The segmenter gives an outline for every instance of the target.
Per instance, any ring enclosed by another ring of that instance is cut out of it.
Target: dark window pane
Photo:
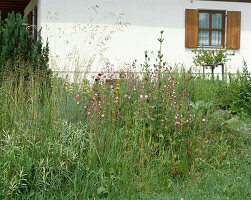
[[[199,13],[199,28],[211,28],[209,27],[210,25],[210,14],[208,13]]]
[[[215,29],[222,29],[222,13],[213,13],[212,16],[212,28]]]

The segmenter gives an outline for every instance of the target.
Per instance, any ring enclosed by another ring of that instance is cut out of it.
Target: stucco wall
[[[82,70],[99,71],[107,57],[117,68],[127,66],[123,63],[132,63],[135,58],[141,63],[144,61],[144,50],[155,52],[155,57],[159,46],[157,39],[161,30],[164,30],[164,42],[163,46],[164,60],[171,65],[180,64],[184,63],[187,68],[192,66],[192,54],[190,49],[185,49],[185,9],[213,9],[237,11],[242,11],[241,32],[241,49],[236,51],[236,54],[228,64],[228,71],[236,72],[236,70],[242,66],[242,56],[251,67],[251,3],[233,3],[183,0],[99,0],[39,0],[39,24],[42,28],[44,39],[48,38],[50,44],[51,54],[51,65],[54,70],[60,70],[71,71],[75,69]],[[89,60],[92,56],[93,61]]]

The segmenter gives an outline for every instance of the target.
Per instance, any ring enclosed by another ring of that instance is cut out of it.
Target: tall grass
[[[0,199],[161,199],[175,199],[179,198],[198,199],[204,198],[215,199],[247,199],[250,195],[248,173],[248,167],[250,163],[250,135],[243,132],[241,121],[227,111],[221,111],[214,102],[210,103],[211,85],[203,77],[195,78],[187,72],[173,74],[168,71],[153,71],[148,73],[146,77],[140,77],[129,73],[120,78],[113,72],[103,72],[98,75],[99,79],[95,84],[89,85],[70,84],[65,80],[53,77],[49,85],[44,81],[43,74],[26,71],[25,63],[20,69],[6,74],[0,88],[0,152]]]

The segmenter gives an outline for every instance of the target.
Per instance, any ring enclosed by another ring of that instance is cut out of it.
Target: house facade
[[[183,65],[187,68],[193,66],[193,55],[192,50],[200,48],[201,45],[208,49],[232,48],[235,54],[227,64],[227,71],[235,73],[239,69],[241,69],[243,59],[247,62],[250,70],[251,62],[251,0],[220,1],[176,0],[86,0],[11,0],[9,5],[14,11],[19,12],[27,16],[29,24],[34,25],[31,33],[35,37],[38,29],[42,28],[41,33],[44,40],[49,42],[51,57],[50,61],[51,68],[55,71],[68,72],[70,73],[76,70],[81,71],[87,71],[91,73],[99,72],[107,61],[113,64],[115,69],[123,69],[132,64],[136,59],[138,63],[143,63],[145,58],[144,54],[145,50],[154,63],[159,47],[158,39],[160,35],[160,31],[164,30],[164,40],[162,50],[164,56],[163,60],[172,66],[176,66]],[[0,2],[0,9],[7,11]],[[15,3],[20,7],[15,10]]]

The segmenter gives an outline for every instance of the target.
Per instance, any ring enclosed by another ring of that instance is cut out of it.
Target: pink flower
[[[145,95],[145,98],[148,98],[148,95]]]
[[[118,100],[119,98],[120,97],[116,97],[114,98]]]
[[[95,100],[95,97],[91,98],[94,100]]]
[[[76,103],[79,104],[79,102]]]
[[[140,95],[140,98],[143,98],[143,95]]]
[[[113,85],[110,85],[111,90],[113,87]]]
[[[79,94],[77,94],[77,97],[79,97]]]
[[[144,93],[144,90],[142,88],[141,93]]]
[[[104,115],[104,114],[102,114],[101,116],[103,119]]]
[[[86,108],[86,106],[83,107]]]
[[[128,96],[128,99],[131,99],[131,96]]]
[[[101,72],[97,75],[100,76],[101,76],[105,73]]]

